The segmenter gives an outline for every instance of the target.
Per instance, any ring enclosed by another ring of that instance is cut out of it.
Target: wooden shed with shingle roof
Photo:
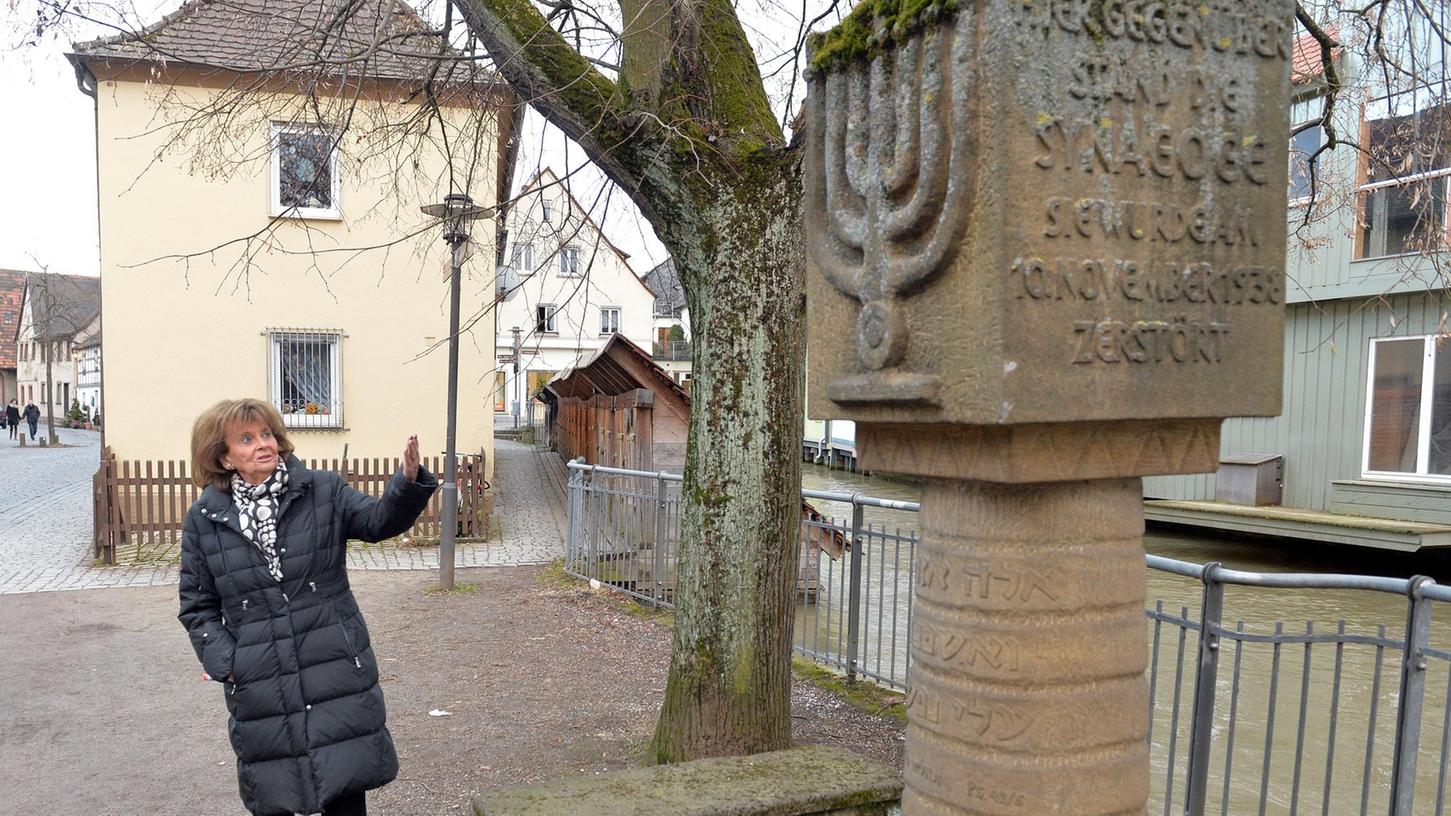
[[[585,363],[557,375],[534,396],[547,406],[549,442],[566,461],[580,456],[587,464],[641,471],[681,473],[685,465],[691,398],[644,350],[617,332]],[[654,524],[620,524],[614,546],[595,553],[610,564],[602,575],[617,577],[631,588],[639,581],[652,582],[657,563],[668,571],[659,580],[667,595],[674,590],[674,558],[657,562],[653,555]],[[822,514],[803,499],[797,586],[805,599],[815,601],[822,553],[836,561],[851,545],[847,536],[826,524]],[[641,511],[637,496],[626,490],[617,495],[601,494],[602,501],[619,503],[619,518],[636,518]],[[616,519],[612,509],[601,516]]]

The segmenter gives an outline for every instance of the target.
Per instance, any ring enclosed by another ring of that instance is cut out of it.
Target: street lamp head
[[[420,208],[423,213],[443,221],[444,229],[444,240],[452,245],[461,243],[467,239],[469,234],[469,221],[493,217],[495,208],[475,206],[468,194],[453,193],[446,195],[443,203],[426,205]]]

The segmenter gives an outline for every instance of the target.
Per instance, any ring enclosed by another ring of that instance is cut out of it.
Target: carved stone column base
[[[914,587],[904,811],[908,816],[1121,816],[1144,813],[1148,794],[1145,580],[1141,475],[1212,469],[1218,458],[1218,420],[1000,427],[858,426],[864,467],[926,475]]]
[[[1147,797],[1147,711],[1142,494],[1136,478],[1014,485],[942,480],[929,480],[922,507],[923,537],[917,552],[904,807],[905,814],[1096,816],[1143,813]]]

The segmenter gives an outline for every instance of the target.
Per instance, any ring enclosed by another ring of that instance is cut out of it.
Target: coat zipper
[[[355,646],[352,638],[345,625],[340,618],[339,625],[341,629],[350,654],[353,658],[354,662],[356,668],[361,669],[360,657]]]

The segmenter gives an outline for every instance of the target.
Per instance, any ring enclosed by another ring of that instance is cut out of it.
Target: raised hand
[[[413,435],[407,438],[403,455],[403,473],[409,481],[417,481],[420,460],[419,445],[417,436]]]

